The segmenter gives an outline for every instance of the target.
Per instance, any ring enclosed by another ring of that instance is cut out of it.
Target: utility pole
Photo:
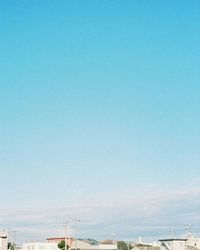
[[[80,219],[76,218],[73,220],[67,221],[66,220],[64,224],[65,238],[65,250],[69,250],[67,248],[67,232],[69,223],[74,222],[75,239],[75,250],[77,250],[77,223],[80,222]]]
[[[75,236],[75,250],[77,250],[77,223],[80,222],[80,219],[76,218],[74,222]]]
[[[13,232],[13,250],[15,250],[16,242],[16,235],[17,231],[15,229]]]
[[[67,250],[67,235],[68,223],[70,222],[66,221],[64,224],[65,238],[65,250]]]

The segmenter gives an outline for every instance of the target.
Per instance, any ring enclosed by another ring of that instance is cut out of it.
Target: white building
[[[0,231],[0,250],[7,250],[8,244],[8,235],[6,231]]]
[[[81,250],[117,250],[117,244],[91,244],[88,242],[83,241],[85,240],[79,240],[75,241],[75,239],[72,243],[71,248],[71,250],[76,250],[74,249]]]
[[[200,238],[197,238],[195,237],[190,234],[188,234],[186,238],[187,240],[187,247],[192,248],[192,247],[200,249]]]
[[[71,249],[76,249],[81,250],[79,249],[83,250],[87,250],[91,248],[91,244],[88,242],[86,242],[82,240],[74,240],[71,245]]]
[[[117,245],[115,244],[100,244],[94,245],[87,242],[83,240],[76,240],[78,241],[73,240],[71,245],[70,248],[72,250],[76,250],[74,249],[81,250],[117,250]],[[58,247],[58,242],[29,242],[31,243],[27,243],[23,244],[22,249],[23,250],[60,250]]]
[[[161,243],[160,249],[163,250],[187,250],[187,239],[162,239],[158,241],[162,242]]]
[[[100,244],[96,246],[99,247],[95,249],[104,250],[116,250],[117,248],[117,244]]]
[[[164,239],[162,240],[158,240],[161,242],[160,249],[163,250],[188,250],[192,248],[193,246],[197,248],[196,242],[193,238],[193,241],[186,239]]]
[[[23,244],[22,249],[23,250],[61,250],[58,248],[58,244],[57,243],[43,242],[29,242],[31,243],[27,243]]]
[[[162,249],[160,250],[191,250],[198,249],[200,250],[200,238],[196,238],[189,234],[186,238],[182,238],[176,239],[177,238],[169,239],[164,239],[160,240],[161,244],[160,248]]]

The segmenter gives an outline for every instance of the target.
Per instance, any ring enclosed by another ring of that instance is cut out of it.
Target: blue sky
[[[1,178],[0,187],[1,205],[0,209],[3,216],[0,220],[1,228],[17,228],[20,241],[45,238],[62,232],[61,223],[66,218],[81,217],[80,236],[84,237],[109,238],[114,231],[119,238],[133,239],[140,235],[149,238],[155,238],[168,233],[171,226],[181,227],[184,223],[193,223],[195,233],[198,215],[200,192],[199,185],[200,163],[200,46],[199,17],[200,1],[105,1],[77,1],[8,1],[0,3],[0,47],[1,51],[0,70],[0,153]],[[185,205],[185,199],[189,204]]]

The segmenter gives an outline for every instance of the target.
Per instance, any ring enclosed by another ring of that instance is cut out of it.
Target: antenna
[[[176,231],[174,227],[172,227],[172,230],[171,228],[170,233],[173,239],[177,238],[176,237]]]
[[[112,236],[112,243],[115,244],[116,244],[116,235],[113,231]]]
[[[185,229],[187,236],[190,236],[191,235],[191,231],[192,225],[190,224],[184,224]]]

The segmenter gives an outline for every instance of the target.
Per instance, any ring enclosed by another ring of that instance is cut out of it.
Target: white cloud
[[[194,224],[193,230],[196,232],[198,228],[197,222],[200,218],[199,212],[200,202],[200,189],[191,185],[184,188],[178,189],[153,186],[149,187],[125,188],[114,193],[109,193],[106,195],[93,197],[83,198],[66,205],[60,206],[39,206],[34,208],[30,207],[6,208],[0,210],[1,215],[0,222],[5,228],[15,228],[17,232],[19,242],[31,240],[43,240],[47,237],[61,235],[63,234],[63,230],[62,225],[65,219],[79,217],[81,221],[78,227],[79,231],[78,236],[83,237],[109,238],[114,231],[118,238],[135,238],[140,235],[148,238],[150,237],[156,239],[161,236],[167,236],[171,228],[175,227],[178,234],[183,233],[183,226],[186,222]],[[71,225],[70,233],[73,235],[73,225]]]

